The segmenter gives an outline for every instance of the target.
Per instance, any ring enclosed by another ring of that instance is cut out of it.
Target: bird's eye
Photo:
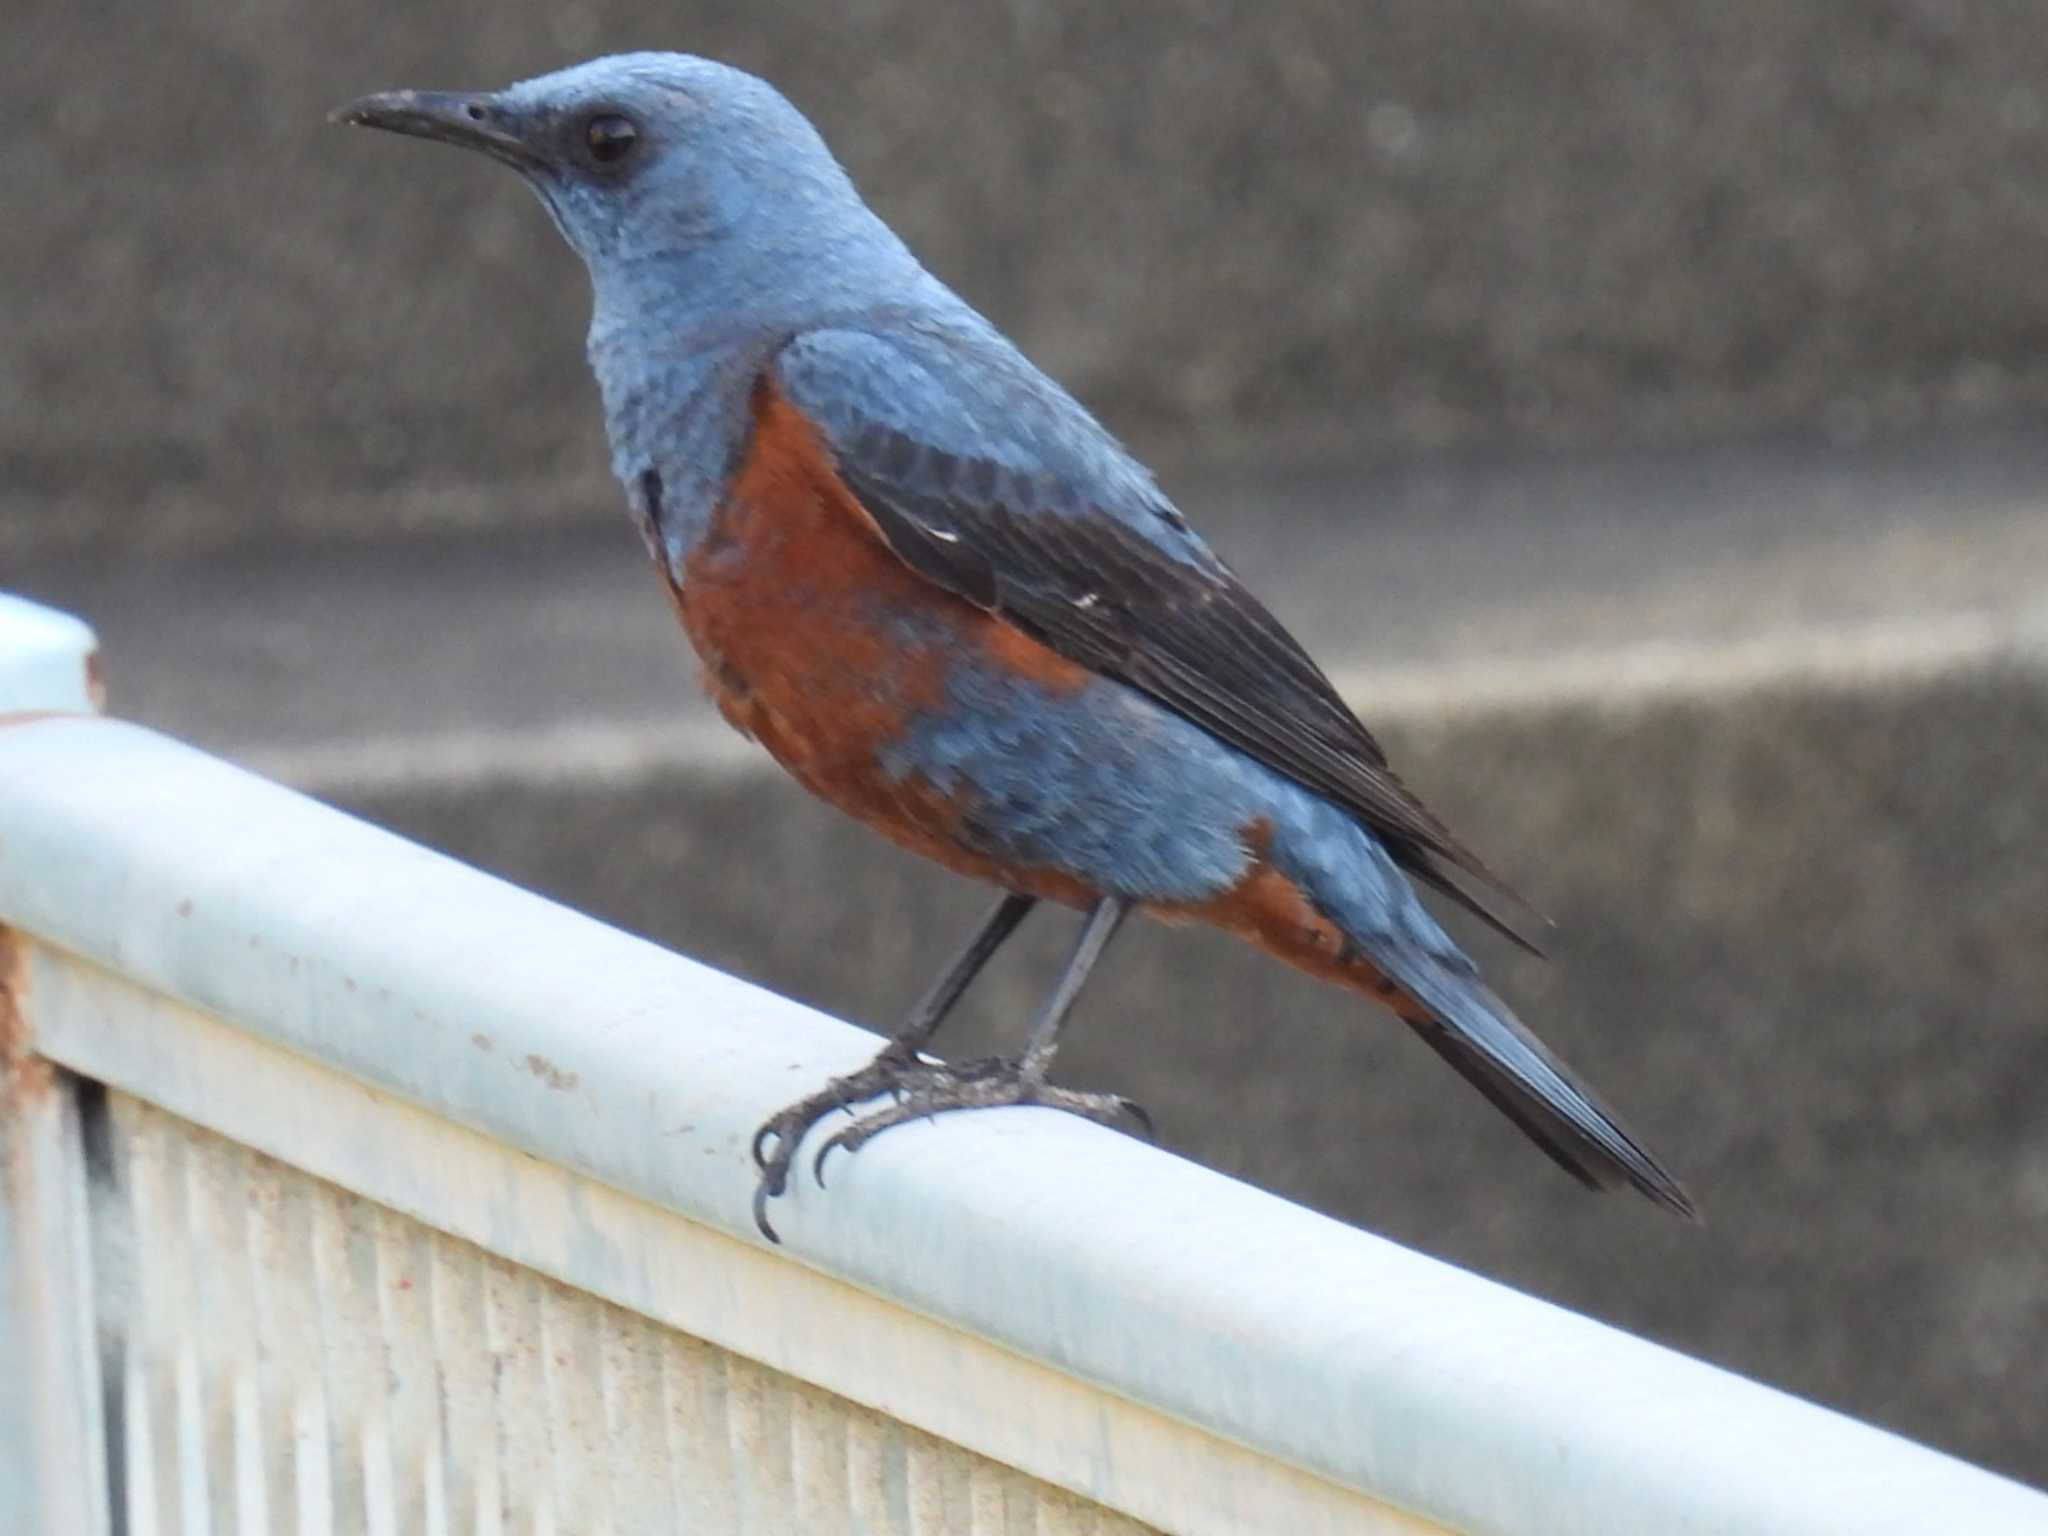
[[[616,166],[630,155],[640,137],[639,130],[630,118],[618,113],[600,113],[589,118],[584,126],[585,144],[591,159],[599,165]]]

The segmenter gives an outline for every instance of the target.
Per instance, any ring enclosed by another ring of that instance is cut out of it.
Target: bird
[[[517,171],[587,268],[592,298],[586,355],[599,387],[614,473],[719,711],[806,789],[895,843],[998,891],[986,916],[873,1060],[773,1115],[753,1138],[755,1222],[775,1242],[767,1202],[785,1193],[803,1138],[833,1114],[853,1116],[817,1149],[813,1172],[897,1125],[946,1112],[1032,1104],[1150,1133],[1150,1118],[1126,1097],[1053,1085],[1047,1075],[1076,998],[1129,913],[1209,925],[1387,1008],[1584,1186],[1629,1189],[1696,1221],[1692,1196],[1584,1081],[1519,1020],[1421,900],[1421,884],[1527,945],[1528,907],[1403,784],[1378,742],[1295,638],[1247,589],[1117,438],[913,254],[866,202],[811,122],[766,80],[701,56],[648,52],[602,57],[490,92],[383,91],[336,109],[335,120],[473,149]],[[1083,913],[1077,940],[1016,1055],[948,1064],[927,1047],[980,969],[1040,902]]]

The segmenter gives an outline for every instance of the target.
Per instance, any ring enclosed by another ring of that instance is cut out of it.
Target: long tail
[[[1423,1007],[1397,1010],[1418,1035],[1564,1169],[1592,1189],[1633,1187],[1656,1203],[1690,1220],[1699,1220],[1698,1208],[1686,1190],[1585,1082],[1535,1036],[1494,994],[1473,979],[1445,977],[1462,995],[1432,1003],[1403,988]]]
[[[1432,1048],[1564,1169],[1592,1189],[1632,1187],[1656,1203],[1690,1220],[1699,1220],[1697,1207],[1680,1183],[1579,1077],[1549,1049],[1478,979],[1476,968],[1441,929],[1377,839],[1329,806],[1299,792],[1280,802],[1255,851],[1264,856],[1240,886],[1200,914],[1300,968],[1360,990],[1389,1006]]]

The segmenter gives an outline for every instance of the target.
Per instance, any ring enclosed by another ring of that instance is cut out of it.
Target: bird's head
[[[679,54],[639,53],[601,58],[492,92],[393,91],[365,97],[336,111],[334,119],[471,148],[515,168],[540,197],[603,290],[608,278],[650,266],[704,265],[705,254],[731,249],[752,265],[825,252],[833,260],[861,242],[894,244],[863,204],[814,128],[779,92],[762,80],[715,61]]]

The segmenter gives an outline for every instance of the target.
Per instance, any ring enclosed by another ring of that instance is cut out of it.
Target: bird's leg
[[[1031,1029],[1023,1052],[1013,1060],[985,1060],[958,1065],[920,1064],[901,1084],[898,1104],[859,1119],[830,1138],[818,1153],[813,1166],[821,1184],[823,1164],[834,1149],[855,1152],[873,1137],[894,1126],[950,1110],[1025,1105],[1054,1108],[1105,1124],[1132,1121],[1150,1137],[1151,1118],[1137,1104],[1116,1094],[1082,1092],[1054,1087],[1045,1082],[1063,1027],[1089,975],[1128,912],[1128,902],[1106,896],[1092,908],[1064,970]]]
[[[1056,1052],[1061,1032],[1090,974],[1128,914],[1129,904],[1118,897],[1104,897],[1091,909],[1067,963],[1027,1037],[1025,1048],[1016,1064],[1020,1076],[1042,1083]]]
[[[776,1114],[756,1131],[751,1150],[762,1175],[754,1201],[757,1224],[772,1241],[776,1236],[765,1217],[766,1201],[783,1192],[798,1145],[810,1128],[827,1115],[896,1088],[921,1068],[920,1054],[983,967],[1036,905],[1036,897],[1010,892],[999,899],[961,951],[912,1010],[905,1023],[866,1067],[829,1081],[824,1088]]]

